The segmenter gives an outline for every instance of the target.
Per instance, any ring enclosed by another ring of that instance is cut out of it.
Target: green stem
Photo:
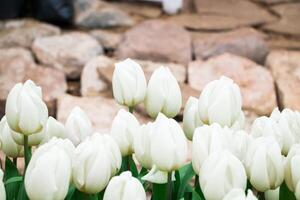
[[[168,180],[167,184],[168,184],[167,188],[168,194],[168,200],[172,200],[172,171],[170,172],[168,172]]]
[[[131,106],[128,107],[130,113],[133,113],[134,111],[134,107],[133,106],[129,107]]]
[[[130,155],[127,155],[125,159],[126,159],[126,168],[128,171],[132,171],[130,169],[130,157],[129,159]]]
[[[24,151],[25,163],[24,176],[26,171],[26,170],[29,163],[30,157],[30,151],[28,143],[28,136],[24,135]]]
[[[13,163],[17,168],[17,158],[13,158]]]

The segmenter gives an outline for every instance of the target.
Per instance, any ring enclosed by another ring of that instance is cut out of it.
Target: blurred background
[[[248,125],[257,116],[270,114],[274,107],[300,109],[300,1],[294,0],[168,0],[123,0],[117,1],[81,0],[1,0],[0,8],[0,118],[5,113],[5,100],[9,91],[15,83],[31,79],[42,86],[44,98],[48,105],[50,114],[64,122],[72,108],[77,105],[81,107],[91,119],[96,130],[107,131],[120,106],[112,99],[111,80],[115,62],[129,57],[137,60],[141,65],[148,79],[153,71],[162,65],[171,69],[181,86],[184,104],[189,96],[198,97],[203,87],[210,81],[226,75],[239,84],[243,98],[243,108],[246,113]],[[135,114],[142,123],[150,120],[141,105]],[[177,120],[182,120],[182,111]]]

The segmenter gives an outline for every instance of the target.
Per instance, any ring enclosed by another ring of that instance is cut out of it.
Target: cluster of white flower
[[[5,176],[5,181],[0,183],[0,199],[5,199],[10,187],[25,188],[26,193],[16,192],[11,198],[25,199],[26,195],[33,200],[45,199],[50,200],[74,199],[75,197],[111,200],[146,200],[146,191],[152,192],[152,200],[181,199],[185,193],[185,199],[199,199],[201,195],[207,200],[254,200],[263,197],[268,200],[275,200],[288,194],[300,200],[300,113],[286,108],[281,113],[276,107],[270,117],[260,117],[255,120],[249,133],[244,130],[245,118],[242,109],[242,99],[239,87],[230,78],[222,77],[206,85],[199,98],[190,97],[186,103],[183,115],[183,127],[173,118],[180,112],[182,105],[182,98],[179,85],[168,67],[160,67],[154,71],[148,83],[140,65],[130,58],[116,64],[112,84],[114,98],[120,104],[127,107],[129,111],[121,108],[112,123],[110,134],[94,133],[89,117],[78,107],[73,108],[64,125],[49,115],[46,104],[42,101],[42,90],[31,81],[16,84],[9,93],[6,104],[6,114],[0,121],[0,144],[8,162],[12,158],[25,157],[24,178],[18,179],[21,175],[12,175],[7,172],[13,170],[9,164],[4,172],[0,171],[1,181]],[[154,121],[141,125],[134,115],[134,108],[144,102],[145,110]],[[188,164],[188,140],[192,141],[192,162]],[[191,178],[195,175],[195,188],[189,186],[187,177]],[[143,184],[145,181],[152,184],[150,188]],[[31,146],[37,147],[31,156]],[[157,190],[158,187],[166,187],[166,190]],[[280,190],[285,190],[285,194],[281,194]],[[162,191],[168,191],[164,195]],[[187,170],[190,165],[191,171]]]

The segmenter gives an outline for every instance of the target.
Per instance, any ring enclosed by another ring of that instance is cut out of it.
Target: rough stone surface
[[[258,114],[270,114],[276,105],[276,98],[274,86],[273,82],[274,82],[270,72],[265,68],[259,65],[248,59],[231,54],[226,53],[212,58],[205,62],[201,61],[197,61],[190,63],[188,70],[188,74],[189,84],[196,89],[202,91],[206,84],[213,80],[219,79],[222,74],[234,80],[240,87],[243,100],[243,108],[254,112]]]
[[[279,98],[279,106],[289,108],[291,109],[300,110],[300,90],[299,86],[300,82],[300,52],[294,51],[279,50],[275,50],[270,53],[267,58],[266,64],[270,69],[274,77],[277,87]]]
[[[106,90],[110,88],[110,83],[108,83],[102,78],[98,72],[98,69],[103,68],[114,68],[114,66],[115,60],[109,58],[105,56],[99,56],[94,58],[86,64],[82,72],[81,77],[81,95],[84,96],[97,96],[101,93],[105,92]]]
[[[0,30],[0,48],[15,47],[30,47],[34,39],[47,36],[56,35],[60,34],[60,29],[56,26],[36,21],[27,19],[23,19],[25,20],[14,20],[6,22]]]
[[[271,35],[267,40],[267,43],[270,49],[279,49],[296,50],[300,50],[300,39],[288,37],[278,36]]]
[[[263,27],[266,30],[292,35],[296,35],[300,36],[300,27],[299,23],[300,15],[300,3],[292,3],[288,4],[276,5],[272,7],[272,10],[280,15],[281,17],[279,21],[274,23],[268,24]]]
[[[250,28],[243,28],[227,32],[221,33],[215,33],[213,34],[209,33],[193,34],[193,46],[195,55],[197,59],[206,59],[224,53],[232,53],[241,56],[246,57],[259,63],[263,63],[268,52],[268,48],[266,43],[264,39],[264,35],[260,33],[254,29]]]
[[[110,31],[98,29],[99,30],[93,30],[89,33],[96,39],[97,39],[100,44],[106,49],[116,49],[120,42],[121,42],[122,38],[122,35],[123,34]]]
[[[295,0],[255,0],[256,2],[268,4],[283,3],[289,2],[293,2]]]
[[[272,22],[276,20],[276,17],[271,14],[266,10],[252,2],[247,0],[221,0],[223,1],[217,0],[196,0],[195,3],[196,8],[199,14],[213,14],[218,15],[235,18],[239,20],[239,23],[243,24],[254,25],[258,25],[267,23]]]
[[[116,54],[118,58],[127,58],[127,57],[145,60],[169,62],[176,62],[186,64],[190,61],[191,57],[191,38],[187,31],[180,26],[173,23],[167,22],[160,20],[149,20],[138,25],[134,27],[125,33],[124,37],[124,41],[122,42],[117,50]]]
[[[64,71],[66,75],[70,78],[77,78],[79,77],[83,67],[89,60],[103,52],[101,45],[92,37],[86,34],[78,32],[73,32],[71,33],[67,33],[60,36],[54,36],[39,38],[35,40],[32,46],[33,51],[37,57],[40,62],[44,64]]]

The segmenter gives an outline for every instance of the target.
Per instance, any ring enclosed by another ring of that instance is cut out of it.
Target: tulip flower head
[[[184,109],[183,120],[183,129],[186,136],[189,140],[192,140],[194,132],[195,129],[201,125],[203,125],[202,121],[200,119],[198,109],[198,99],[193,97],[189,97]]]
[[[239,188],[234,188],[236,189],[232,189],[223,199],[224,200],[257,200],[257,197],[253,195],[252,191],[248,189],[247,196],[245,194],[244,190],[243,190]]]
[[[56,120],[56,119],[50,116],[47,121],[45,126],[43,130],[43,139],[41,143],[45,143],[49,141],[54,137],[59,138],[63,138],[63,139],[67,137],[66,135],[66,131],[64,125]]]

